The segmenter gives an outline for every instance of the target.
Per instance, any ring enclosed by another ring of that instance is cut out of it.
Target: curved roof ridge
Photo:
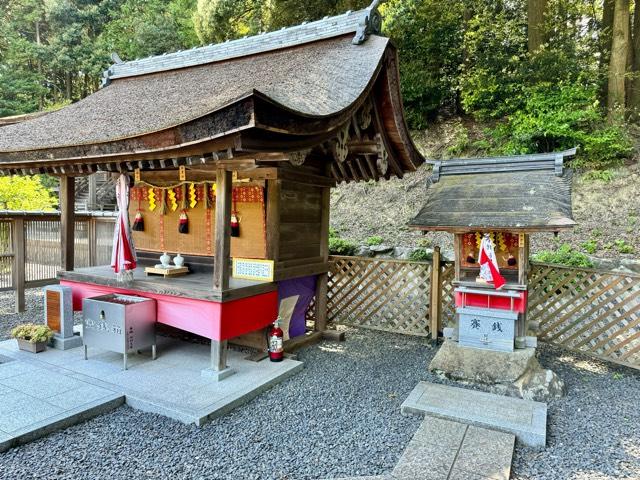
[[[111,80],[201,65],[285,48],[354,33],[353,44],[362,44],[371,33],[380,33],[381,25],[381,18],[377,8],[379,0],[374,0],[369,7],[355,12],[349,11],[340,15],[319,20],[260,34],[210,45],[124,62],[119,60],[118,55],[112,55],[116,62],[103,72],[102,86],[108,85]]]

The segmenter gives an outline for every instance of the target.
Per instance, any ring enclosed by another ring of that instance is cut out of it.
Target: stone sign
[[[515,329],[515,323],[518,318],[518,313],[509,310],[486,308],[463,307],[457,308],[459,328],[459,341],[460,345],[490,350],[510,352],[514,351]]]

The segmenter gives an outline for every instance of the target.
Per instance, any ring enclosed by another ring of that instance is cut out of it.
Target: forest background
[[[640,0],[388,0],[379,6],[384,18],[383,31],[399,47],[401,84],[407,118],[418,143],[430,157],[535,153],[579,146],[579,153],[571,165],[588,179],[611,183],[621,169],[635,164],[635,149],[640,113]],[[54,109],[87,96],[99,88],[102,73],[111,63],[112,51],[127,60],[215,43],[366,7],[371,0],[0,0],[0,117]],[[437,148],[425,148],[424,132],[437,131],[439,125],[446,125],[446,141]],[[355,234],[346,231],[346,236],[361,237],[374,228]]]

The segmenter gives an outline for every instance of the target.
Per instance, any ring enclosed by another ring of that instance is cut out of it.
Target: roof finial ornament
[[[111,55],[111,60],[116,64],[120,64],[124,63],[123,61],[116,52],[112,52]]]
[[[355,44],[362,44],[370,34],[378,34],[381,32],[382,22],[382,17],[377,8],[382,0],[373,0],[369,7],[365,10],[366,14],[362,18],[352,42]]]

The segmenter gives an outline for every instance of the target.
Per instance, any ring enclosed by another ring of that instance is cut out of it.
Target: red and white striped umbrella
[[[119,178],[116,185],[116,200],[118,208],[118,215],[115,226],[113,244],[111,265],[120,281],[128,281],[133,280],[133,271],[136,267],[137,259],[133,242],[128,214],[129,200],[129,177],[123,173]]]

